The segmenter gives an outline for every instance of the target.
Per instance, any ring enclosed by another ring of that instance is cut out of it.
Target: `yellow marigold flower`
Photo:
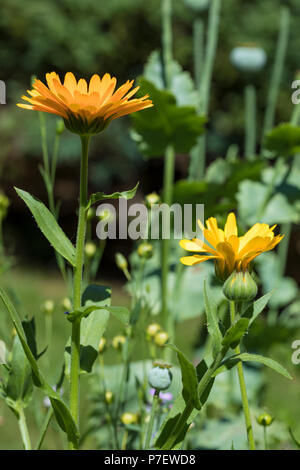
[[[234,270],[239,271],[246,271],[249,265],[253,259],[262,253],[271,250],[283,239],[284,235],[274,235],[275,225],[271,227],[264,223],[257,223],[247,231],[245,235],[239,237],[236,221],[234,213],[230,213],[227,218],[224,230],[220,229],[215,218],[211,217],[206,222],[206,228],[198,221],[200,227],[203,233],[206,243],[198,239],[180,241],[181,247],[188,251],[209,254],[195,254],[191,256],[182,257],[180,260],[183,264],[191,266],[202,262],[211,259],[215,262],[216,275],[224,281]]]
[[[140,98],[129,99],[138,91],[139,87],[132,88],[134,81],[129,80],[115,91],[117,80],[107,73],[101,78],[95,73],[91,78],[89,84],[82,78],[77,81],[72,72],[67,72],[62,85],[59,75],[54,72],[46,74],[47,87],[41,80],[35,79],[32,90],[28,90],[29,97],[23,94],[22,99],[29,102],[31,104],[18,104],[19,107],[27,109],[47,112],[61,116],[64,120],[66,127],[72,132],[82,135],[89,135],[96,134],[104,130],[113,119],[153,106],[152,101],[148,99],[148,94]]]

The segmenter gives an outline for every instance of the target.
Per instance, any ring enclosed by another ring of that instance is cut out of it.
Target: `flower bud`
[[[154,205],[160,203],[160,196],[155,192],[153,192],[145,196],[145,202],[147,207],[150,208]]]
[[[90,207],[87,212],[87,220],[92,220],[95,216],[95,211],[93,207]]]
[[[112,346],[117,350],[121,351],[123,346],[126,341],[126,340],[125,336],[121,335],[118,335],[114,337],[112,341]]]
[[[72,304],[69,298],[65,297],[67,298],[65,298],[61,301],[61,305],[64,311],[68,311],[72,310]]]
[[[54,309],[54,302],[51,300],[46,300],[42,306],[42,308],[43,312],[47,315],[51,315],[53,313]]]
[[[148,382],[150,386],[151,387],[155,389],[156,391],[165,390],[171,385],[172,379],[172,375],[169,369],[171,366],[161,363],[155,363],[153,368],[148,372]]]
[[[153,245],[147,242],[140,243],[137,249],[137,252],[140,258],[149,259],[153,256]]]
[[[258,424],[265,427],[270,426],[274,420],[274,419],[270,414],[266,413],[262,413],[257,419]]]
[[[136,423],[137,421],[137,414],[129,412],[126,412],[122,414],[121,419],[122,423],[126,425],[130,425]]]
[[[184,0],[187,7],[196,12],[201,12],[207,9],[209,5],[209,0]]]
[[[114,396],[112,392],[110,391],[106,391],[105,394],[105,401],[108,405],[112,403],[114,400]]]
[[[169,339],[169,337],[168,333],[164,331],[161,331],[155,334],[154,341],[156,345],[161,347],[165,345]]]
[[[104,352],[106,349],[107,345],[107,341],[103,336],[100,340],[98,348],[98,350],[100,354]]]
[[[56,124],[56,131],[57,135],[61,135],[65,129],[65,127],[63,119],[57,119]]]
[[[151,339],[151,338],[155,337],[156,334],[161,330],[161,326],[159,324],[155,323],[148,325],[146,332],[147,334],[147,338]]]
[[[255,298],[257,294],[257,286],[251,275],[248,271],[234,271],[226,281],[223,286],[223,292],[226,298],[234,301],[249,301]]]
[[[12,328],[11,332],[11,336],[14,338],[17,334],[17,332],[15,328]]]
[[[263,68],[265,64],[267,59],[266,52],[262,48],[257,46],[254,44],[245,44],[235,48],[231,51],[230,58],[231,63],[237,68],[242,71],[250,72],[254,72],[259,71]]]
[[[96,214],[98,218],[99,221],[113,222],[113,221],[115,217],[114,213],[108,209],[101,209],[100,207],[100,210],[97,210]]]
[[[122,271],[127,269],[128,265],[126,258],[119,252],[118,251],[115,255],[115,261],[118,268],[122,270]]]
[[[87,242],[85,246],[85,253],[87,257],[91,258],[95,255],[97,248],[95,244],[96,243],[91,242]]]

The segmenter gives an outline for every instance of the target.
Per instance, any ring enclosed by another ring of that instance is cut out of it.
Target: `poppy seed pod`
[[[257,286],[254,280],[251,275],[248,271],[237,271],[239,272],[234,271],[226,281],[223,286],[223,292],[227,299],[235,301],[249,301],[255,298],[257,294]]]
[[[148,374],[148,382],[150,386],[151,387],[155,389],[156,391],[165,390],[171,385],[172,379],[172,375],[169,369],[169,367],[166,367],[161,365],[157,365],[151,369]]]
[[[260,47],[253,45],[241,45],[243,46],[236,47],[231,51],[230,58],[231,63],[238,69],[242,71],[249,72],[257,72],[261,70],[264,66],[267,60],[267,56],[265,51]]]

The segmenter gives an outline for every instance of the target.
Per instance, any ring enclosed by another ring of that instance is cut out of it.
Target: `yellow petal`
[[[237,236],[238,234],[236,220],[235,214],[232,212],[228,215],[226,223],[224,228],[225,238],[228,238],[232,236],[232,235]]]
[[[181,257],[180,259],[181,263],[188,266],[192,266],[200,263],[205,261],[209,259],[213,259],[217,258],[214,256],[210,256],[202,255],[204,256],[199,255],[195,255],[193,256]]]

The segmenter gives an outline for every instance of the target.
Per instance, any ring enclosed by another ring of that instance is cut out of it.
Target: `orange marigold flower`
[[[215,218],[211,217],[206,222],[207,229],[198,221],[200,227],[203,233],[206,243],[198,239],[180,241],[181,247],[188,251],[208,254],[195,254],[191,256],[182,257],[180,260],[183,264],[191,266],[211,259],[215,261],[216,276],[224,281],[234,270],[239,271],[246,271],[253,259],[262,253],[271,250],[283,239],[284,235],[274,235],[275,225],[271,227],[263,223],[257,223],[247,231],[245,235],[239,237],[236,221],[234,213],[230,213],[227,218],[224,230],[220,229]]]
[[[132,88],[134,81],[128,81],[116,90],[116,78],[110,76],[107,72],[101,79],[98,74],[93,75],[88,85],[85,79],[76,80],[75,76],[70,72],[66,73],[63,85],[57,73],[52,72],[46,74],[47,86],[39,80],[35,79],[32,90],[28,90],[29,96],[22,96],[22,99],[29,102],[31,104],[17,104],[19,107],[32,110],[37,110],[59,115],[63,118],[66,126],[70,131],[82,135],[89,135],[96,134],[104,130],[111,121],[119,117],[153,106],[152,101],[148,99],[148,94],[140,98],[129,99],[138,91],[139,87]]]

